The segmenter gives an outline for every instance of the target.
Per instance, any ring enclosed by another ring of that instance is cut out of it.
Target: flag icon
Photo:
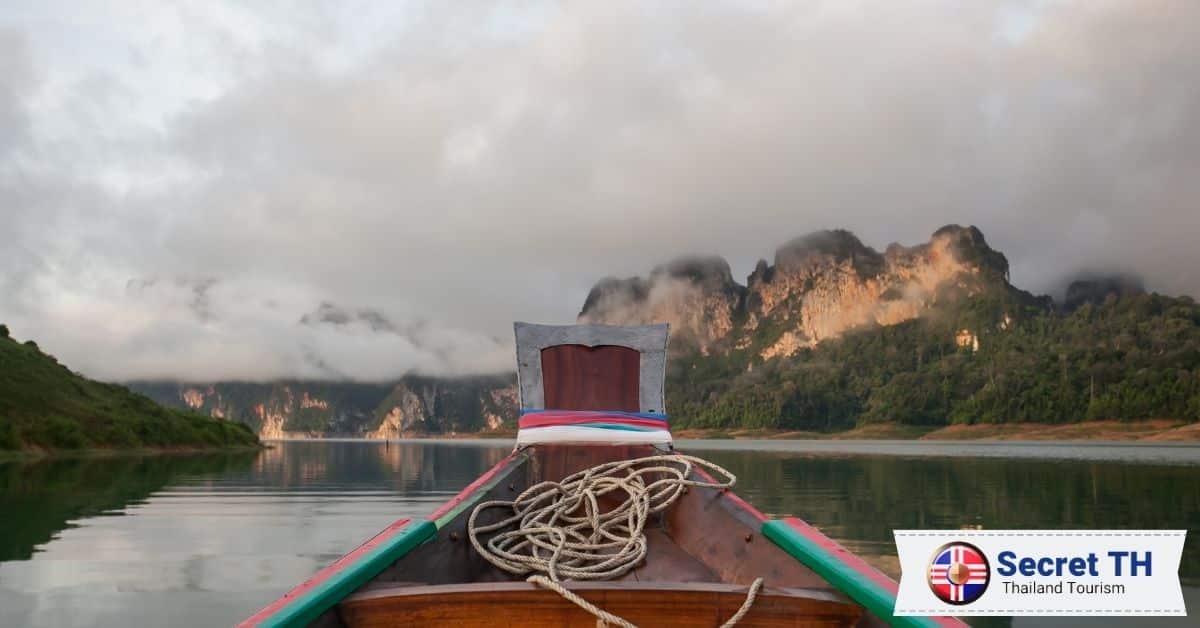
[[[971,603],[981,597],[987,588],[990,576],[990,567],[986,557],[976,546],[962,542],[954,542],[944,545],[935,552],[929,564],[928,580],[931,589],[938,598],[947,603],[955,605],[963,605]]]

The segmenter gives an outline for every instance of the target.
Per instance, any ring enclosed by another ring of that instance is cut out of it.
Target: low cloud
[[[87,374],[113,379],[165,376],[192,379],[299,377],[387,378],[408,371],[459,373],[511,368],[511,321],[570,322],[599,277],[636,275],[676,255],[724,254],[740,279],[790,237],[822,228],[848,227],[878,250],[891,241],[921,242],[942,223],[976,224],[1010,260],[1014,284],[1047,292],[1081,269],[1116,268],[1142,275],[1151,290],[1199,295],[1200,229],[1200,3],[1178,0],[1011,1],[988,2],[762,3],[384,3],[283,6],[164,2],[136,8],[34,2],[0,20],[0,319]],[[316,319],[323,303],[346,313],[344,325]]]

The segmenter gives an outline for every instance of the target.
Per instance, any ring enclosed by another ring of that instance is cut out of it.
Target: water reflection
[[[82,626],[116,624],[201,626],[233,624],[398,517],[426,515],[508,453],[511,442],[382,442],[288,442],[259,453],[197,456],[122,457],[0,464],[0,626]],[[1094,460],[1065,462],[989,457],[920,457],[739,450],[726,443],[689,443],[688,451],[714,460],[739,475],[738,493],[767,513],[799,515],[895,575],[893,528],[1191,528],[1180,573],[1190,583],[1200,579],[1200,466],[1105,462],[1103,449],[1090,452]],[[1003,618],[987,625],[1008,625]]]
[[[374,489],[385,488],[407,495],[420,495],[432,492],[457,492],[509,453],[512,444],[468,441],[411,441],[386,443],[350,441],[299,441],[278,443],[255,460],[254,473],[260,483],[290,490],[319,491],[334,487],[340,490],[369,487]]]
[[[150,495],[181,476],[230,473],[250,468],[258,452],[159,456],[121,456],[105,458],[79,458],[0,463],[0,531],[0,561],[29,559],[37,546],[47,542],[77,519],[101,515],[119,514],[128,506],[142,502]]]
[[[250,454],[95,458],[0,464],[0,548],[0,626],[41,626],[148,625],[197,626],[231,625],[398,518],[427,514],[508,453],[511,443],[444,443],[292,442]]]
[[[689,450],[729,468],[739,477],[738,493],[768,514],[796,514],[860,553],[894,556],[893,529],[950,528],[1190,528],[1181,573],[1189,579],[1200,579],[1200,470],[1191,466],[1157,466],[1091,462],[1062,462],[984,458],[904,458],[888,456],[832,456],[775,452],[708,450],[695,446]]]
[[[890,455],[819,454],[776,451],[731,450],[724,442],[715,450],[694,442],[687,452],[703,456],[733,471],[738,477],[738,493],[769,515],[798,515],[897,579],[900,572],[892,533],[894,529],[1014,528],[1019,529],[1189,529],[1180,569],[1186,603],[1193,609],[1200,597],[1200,469],[1192,465],[1141,465],[1120,461],[1059,461],[981,457],[905,457]],[[970,618],[973,626],[1127,625],[1130,619],[1098,618]],[[1189,620],[1178,618],[1138,618],[1132,625],[1189,625]]]

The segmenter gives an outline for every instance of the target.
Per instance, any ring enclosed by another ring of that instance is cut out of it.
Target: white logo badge
[[[955,530],[933,531],[906,530],[894,531],[902,574],[894,615],[1187,615],[1177,574],[1187,531],[1095,531]]]

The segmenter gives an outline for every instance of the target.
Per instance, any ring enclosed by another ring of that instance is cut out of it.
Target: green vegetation
[[[9,337],[7,328],[0,325],[0,450],[75,450],[89,448],[133,449],[138,448],[214,448],[258,445],[257,437],[245,425],[212,419],[195,413],[161,407],[149,399],[120,386],[93,381],[72,372],[53,357],[41,352],[33,341],[19,343]]]
[[[684,428],[747,428],[834,431],[883,422],[932,427],[954,424],[1037,422],[1070,423],[1096,419],[1134,420],[1160,418],[1200,422],[1200,307],[1190,298],[1172,298],[1154,294],[1111,296],[1098,303],[1086,303],[1071,312],[1055,311],[1047,301],[995,284],[973,296],[947,295],[934,314],[894,326],[866,328],[787,357],[763,361],[758,352],[779,334],[777,328],[756,329],[747,348],[703,356],[694,353],[671,362],[667,387],[674,425]],[[955,334],[964,329],[972,334],[965,347],[957,344]]]

